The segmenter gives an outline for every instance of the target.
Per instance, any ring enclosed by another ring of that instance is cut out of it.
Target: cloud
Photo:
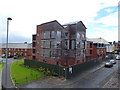
[[[104,28],[98,27],[94,27],[94,31],[92,32],[90,33],[92,34],[88,34],[87,32],[87,37],[93,38],[97,38],[101,37],[110,42],[111,41],[118,41],[118,29],[117,28],[113,28],[111,31],[110,28]]]
[[[116,22],[116,18],[112,18],[117,16],[116,15],[112,15],[108,17],[106,15],[105,19],[104,17],[97,21],[94,21],[94,19],[98,14],[97,12],[106,7],[118,6],[117,5],[118,0],[2,0],[0,3],[0,11],[1,13],[0,18],[2,18],[2,22],[0,21],[2,24],[0,26],[0,32],[5,33],[6,33],[6,19],[7,17],[11,17],[13,19],[10,23],[10,28],[9,32],[10,36],[15,36],[16,38],[17,34],[19,37],[25,37],[21,39],[25,39],[23,41],[27,40],[32,37],[32,34],[36,33],[36,25],[53,20],[57,20],[62,24],[74,21],[82,20],[85,25],[87,26],[89,26],[90,23],[102,23],[106,25],[106,27],[114,24],[116,25],[115,20]],[[115,23],[108,23],[112,20]],[[86,27],[88,28],[90,27]],[[20,39],[19,41],[21,41]]]
[[[104,25],[104,27],[113,26],[118,26],[118,12],[114,12],[116,13],[112,13],[108,15],[97,20],[92,21],[95,23],[103,23]]]

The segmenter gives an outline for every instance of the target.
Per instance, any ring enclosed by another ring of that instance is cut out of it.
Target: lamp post
[[[8,36],[9,24],[9,20],[12,20],[12,18],[8,17],[7,20],[7,32],[6,45],[6,87],[7,85],[7,64],[8,52]]]

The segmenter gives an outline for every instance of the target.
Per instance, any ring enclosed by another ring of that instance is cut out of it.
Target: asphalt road
[[[106,82],[110,79],[113,74],[114,73],[116,73],[114,72],[118,70],[118,64],[120,64],[120,61],[117,61],[117,65],[116,63],[112,68],[107,68],[103,67],[96,71],[92,73],[90,73],[90,74],[85,76],[75,83],[74,83],[70,85],[64,87],[71,88],[102,88],[103,86],[103,84],[104,86]]]
[[[74,78],[74,77],[71,79],[66,80],[62,80],[57,78],[52,77],[43,79],[41,79],[27,83],[17,86],[20,88],[102,88],[105,83],[110,79],[112,75],[118,68],[118,62],[120,63],[120,61],[118,61],[117,60],[117,64],[116,64],[111,68],[106,68],[104,67],[104,63],[102,63],[102,64],[95,67],[91,69],[86,71],[83,73],[79,75]]]

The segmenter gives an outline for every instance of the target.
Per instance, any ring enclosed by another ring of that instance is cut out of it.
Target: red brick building
[[[10,56],[14,56],[21,55],[19,56],[27,58],[32,59],[32,55],[31,57],[32,53],[32,44],[28,43],[9,43],[8,46],[8,55]],[[1,45],[2,56],[4,54],[5,56],[6,52],[6,44],[1,44],[2,46]]]
[[[106,44],[108,44],[108,42],[102,38],[89,38],[89,40],[87,40],[87,44],[86,53],[86,57],[88,60],[92,60],[100,58],[105,57],[106,53]]]
[[[92,60],[93,58],[93,48],[94,50],[93,42],[87,39],[86,52],[86,61]]]
[[[85,53],[86,32],[86,28],[82,21],[77,22],[69,24],[63,25],[61,25],[58,21],[54,20],[54,21],[49,22],[41,24],[42,25],[37,25],[37,29],[36,34],[33,35],[32,38],[33,39],[32,44],[33,52],[32,57],[33,55],[32,59],[35,60],[42,62],[46,62],[46,63],[58,65],[66,67],[71,65],[75,65],[77,64],[86,62]]]

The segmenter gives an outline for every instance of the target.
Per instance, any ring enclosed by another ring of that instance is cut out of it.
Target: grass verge
[[[39,78],[43,77],[43,74],[37,71],[33,68],[27,67],[22,64],[24,64],[24,60],[21,61],[13,62],[11,66],[11,75],[13,80],[15,84],[16,85],[20,84],[34,80],[39,79]]]

